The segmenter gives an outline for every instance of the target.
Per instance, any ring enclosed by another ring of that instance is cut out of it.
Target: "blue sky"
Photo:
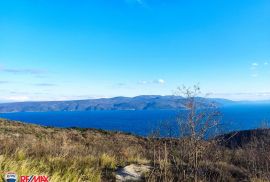
[[[238,100],[246,99],[253,100],[270,99],[270,0],[264,0],[163,0],[83,0],[79,1],[63,0],[54,1],[50,0],[0,0],[0,101],[57,100],[80,99],[119,96],[132,96],[146,94],[171,95],[178,85],[191,85],[199,83],[204,93],[212,93],[210,97],[220,97]]]

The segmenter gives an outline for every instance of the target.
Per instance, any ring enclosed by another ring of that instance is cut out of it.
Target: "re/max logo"
[[[46,176],[21,176],[20,178],[20,182],[49,182],[48,179],[48,177]]]

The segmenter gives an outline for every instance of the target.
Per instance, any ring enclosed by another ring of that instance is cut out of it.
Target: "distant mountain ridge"
[[[183,97],[177,96],[171,96],[149,95],[140,95],[142,96],[130,97],[117,97],[111,98],[91,99],[85,100],[63,101],[51,101],[29,102],[5,103],[0,103],[0,113],[17,112],[38,112],[61,111],[78,111],[101,110],[137,110],[170,109],[174,109],[185,108],[184,104],[185,100]],[[198,99],[204,99],[208,102],[214,102],[220,105],[224,105],[233,104],[234,101],[223,99],[208,99],[198,97]]]

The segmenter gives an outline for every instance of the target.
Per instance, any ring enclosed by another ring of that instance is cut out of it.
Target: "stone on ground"
[[[116,178],[117,182],[137,181],[142,181],[145,174],[149,172],[151,168],[150,166],[142,165],[138,165],[132,164],[123,168],[118,169],[116,172]]]

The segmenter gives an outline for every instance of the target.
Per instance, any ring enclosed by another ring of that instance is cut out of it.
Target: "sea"
[[[129,133],[141,136],[149,136],[158,132],[165,134],[168,130],[168,126],[177,130],[177,117],[179,117],[179,111],[171,110],[123,110],[117,111],[77,111],[71,112],[67,111],[63,112],[29,112],[7,113],[1,113],[0,117],[12,120],[20,121],[28,123],[51,127],[68,128],[90,128],[106,130]],[[237,105],[233,105],[219,108],[221,115],[221,120],[220,122],[224,132],[228,132],[238,130],[257,129],[255,128],[267,127],[270,122],[270,104],[241,104]]]

